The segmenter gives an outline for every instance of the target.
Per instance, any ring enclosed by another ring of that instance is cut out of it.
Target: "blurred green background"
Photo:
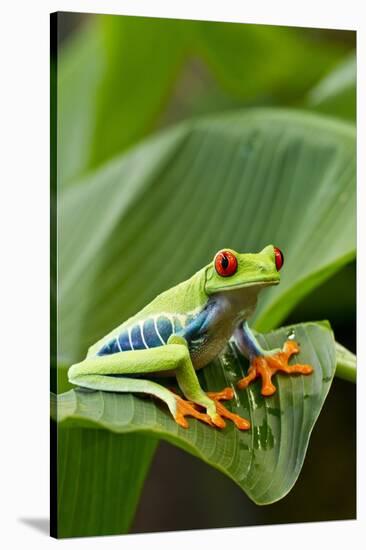
[[[356,87],[355,32],[238,24],[60,13],[58,17],[57,98],[58,113],[57,146],[59,192],[71,187],[82,188],[84,180],[111,160],[163,129],[193,117],[255,107],[282,107],[324,114],[354,126],[356,110]],[[145,483],[131,531],[140,532],[355,518],[355,385],[336,379],[313,433],[304,467],[293,490],[280,502],[264,507],[255,506],[232,481],[194,457],[164,442],[160,443]],[[328,318],[338,341],[355,352],[356,316],[356,269],[354,261],[350,261],[344,267],[303,299],[281,324]],[[91,320],[89,330],[75,355],[81,358],[98,334]],[[67,355],[72,346],[62,346],[58,364],[68,366],[76,357]],[[104,318],[105,327],[111,328],[116,324],[113,319]]]

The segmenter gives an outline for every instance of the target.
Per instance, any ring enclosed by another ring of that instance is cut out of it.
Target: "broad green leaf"
[[[260,343],[268,349],[281,346],[292,331],[301,347],[301,352],[296,358],[296,362],[312,364],[314,371],[310,376],[294,376],[276,375],[274,381],[278,391],[270,398],[263,398],[260,393],[260,383],[256,382],[243,391],[236,390],[236,383],[248,369],[247,361],[240,355],[235,344],[231,344],[220,358],[199,372],[203,388],[214,392],[230,385],[235,391],[235,396],[228,406],[235,412],[251,420],[252,428],[247,432],[240,431],[229,422],[224,430],[215,429],[193,419],[189,419],[189,429],[182,428],[175,423],[165,405],[149,397],[140,398],[129,394],[75,390],[59,395],[57,399],[57,411],[54,416],[62,426],[78,430],[74,440],[84,432],[79,427],[87,428],[85,437],[92,438],[92,428],[99,428],[94,435],[95,441],[101,440],[101,449],[107,433],[120,434],[121,439],[135,432],[161,437],[195,455],[227,475],[241,487],[253,501],[259,504],[268,504],[276,501],[288,493],[299,475],[305,456],[311,431],[322,407],[330,386],[335,370],[335,348],[332,332],[326,323],[309,323],[283,328],[259,337]],[[62,485],[69,487],[69,476],[73,481],[73,489],[63,502],[63,509],[70,504],[72,512],[67,512],[72,519],[74,528],[78,526],[78,514],[87,514],[88,508],[76,506],[74,498],[76,493],[79,502],[88,502],[87,495],[95,492],[102,482],[99,473],[88,477],[91,468],[86,459],[76,468],[62,458],[65,468],[62,477]],[[109,476],[114,477],[121,461],[117,459],[118,449],[110,446],[103,458],[110,463]],[[97,527],[103,532],[102,518]],[[121,492],[121,487],[115,487],[116,494]],[[75,451],[75,460],[79,458],[79,451]],[[173,380],[164,383],[173,386]]]
[[[217,250],[227,246],[242,251],[258,251],[271,242],[284,251],[285,262],[279,287],[263,291],[255,320],[257,329],[267,330],[279,324],[299,300],[355,256],[355,135],[352,126],[307,113],[284,110],[253,109],[187,122],[146,142],[108,164],[89,177],[65,190],[59,201],[60,254],[59,259],[59,339],[60,361],[67,365],[84,357],[87,347],[137,311],[161,292],[187,278],[212,259]]]
[[[328,114],[355,121],[356,117],[356,54],[353,52],[344,59],[309,92],[307,99],[307,105],[314,110]]]
[[[97,165],[135,143],[146,133],[150,133],[158,116],[162,109],[162,104],[166,101],[173,83],[184,61],[189,44],[191,22],[187,22],[187,30],[180,20],[171,20],[167,25],[167,20],[154,18],[104,16],[100,21],[100,30],[106,62],[106,69],[99,89],[96,110],[97,121],[91,155],[91,167]]]
[[[161,104],[181,63],[184,41],[181,35],[179,20],[167,26],[161,19],[100,15],[92,17],[60,53],[58,71],[59,132],[59,186],[79,175],[133,143],[149,129],[161,108]]]
[[[69,182],[134,144],[163,124],[184,119],[203,110],[214,112],[231,105],[252,103],[269,104],[293,100],[304,94],[345,52],[344,46],[314,40],[312,30],[260,25],[135,17],[130,16],[92,15],[80,31],[61,49],[58,62],[58,145],[59,185]],[[205,71],[199,70],[188,79],[184,79],[187,68],[197,59],[211,77],[205,81]],[[209,97],[213,87],[219,86],[214,99]],[[206,94],[208,101],[201,101]],[[195,95],[200,105],[196,106]]]
[[[344,51],[344,46],[333,44],[331,48],[328,44],[316,41],[310,29],[303,29],[277,26],[233,23],[201,23],[196,26],[199,34],[199,47],[210,66],[225,87],[234,94],[247,100],[261,101],[265,104],[271,99],[287,100],[296,98],[314,84]]]
[[[82,32],[77,33],[69,43],[59,52],[57,60],[57,171],[57,185],[60,186],[74,177],[84,172],[89,165],[94,133],[96,125],[96,106],[101,79],[105,69],[105,61],[101,37],[94,24],[84,26]]]
[[[126,434],[122,436],[111,431],[80,428],[65,429],[61,427],[58,431],[57,440],[57,456],[58,468],[57,491],[58,500],[57,517],[57,538],[109,535],[127,532],[133,519],[141,490],[157,444],[156,440],[143,434]]]

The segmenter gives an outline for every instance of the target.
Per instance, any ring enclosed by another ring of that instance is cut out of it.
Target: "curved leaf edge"
[[[257,108],[246,108],[228,111],[224,113],[193,117],[161,131],[155,135],[147,138],[121,154],[107,161],[94,172],[85,174],[80,179],[74,180],[77,185],[87,184],[92,173],[92,181],[99,176],[99,173],[105,170],[113,170],[121,163],[138,154],[153,143],[173,139],[175,148],[179,146],[196,128],[206,124],[219,124],[233,118],[242,117],[249,120],[255,119],[272,120],[283,120],[284,116],[307,125],[317,124],[335,132],[339,132],[353,139],[355,135],[355,129],[353,124],[327,115],[316,113],[310,113],[304,109],[298,109],[263,107]],[[278,327],[292,309],[296,305],[313,290],[328,279],[356,257],[356,248],[348,253],[300,280],[293,286],[287,289],[286,293],[268,307],[263,309],[254,321],[253,326],[262,331],[267,331]],[[336,375],[354,381],[354,375],[350,372],[339,369]],[[73,186],[66,188],[66,193],[73,190]],[[286,303],[291,301],[291,308],[286,307]]]
[[[57,401],[66,393],[74,392],[74,390],[57,395],[51,393],[51,419],[56,422],[63,428],[70,428],[77,427],[107,430],[113,433],[120,434],[125,434],[138,433],[154,439],[162,439],[175,446],[202,460],[205,463],[219,471],[229,478],[257,505],[267,505],[275,503],[285,497],[291,490],[295,484],[301,471],[306,455],[311,435],[330,389],[335,372],[335,368],[333,368],[329,385],[324,397],[322,405],[314,418],[304,443],[304,452],[302,460],[297,463],[293,481],[278,498],[263,501],[254,499],[253,495],[248,494],[240,483],[225,468],[221,468],[220,464],[211,462],[204,454],[200,453],[198,449],[182,438],[176,437],[164,430],[151,427],[149,429],[133,426],[125,425],[116,429],[112,428],[103,421],[85,418],[74,413],[71,418],[66,415],[61,419],[57,413]],[[330,333],[334,344],[334,349],[336,349],[336,343],[334,339],[334,334],[328,321],[323,319],[322,321],[311,321],[300,324],[305,327],[316,326]],[[297,325],[290,325],[281,329],[293,329]],[[265,333],[268,335],[275,333],[277,329]]]

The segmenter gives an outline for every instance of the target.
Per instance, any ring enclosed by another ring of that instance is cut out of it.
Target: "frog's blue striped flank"
[[[172,316],[164,314],[153,318],[149,318],[125,329],[122,333],[106,343],[96,354],[99,356],[117,353],[125,351],[138,350],[162,346],[166,344],[171,334],[175,334],[181,331],[189,320],[194,316]]]

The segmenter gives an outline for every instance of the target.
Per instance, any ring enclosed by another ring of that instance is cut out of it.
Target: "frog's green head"
[[[212,263],[207,266],[205,290],[207,295],[228,290],[238,289],[255,286],[259,287],[278,284],[280,280],[279,271],[283,264],[283,255],[281,251],[272,245],[268,245],[260,253],[247,253],[241,254],[229,249],[223,249],[216,254]]]

